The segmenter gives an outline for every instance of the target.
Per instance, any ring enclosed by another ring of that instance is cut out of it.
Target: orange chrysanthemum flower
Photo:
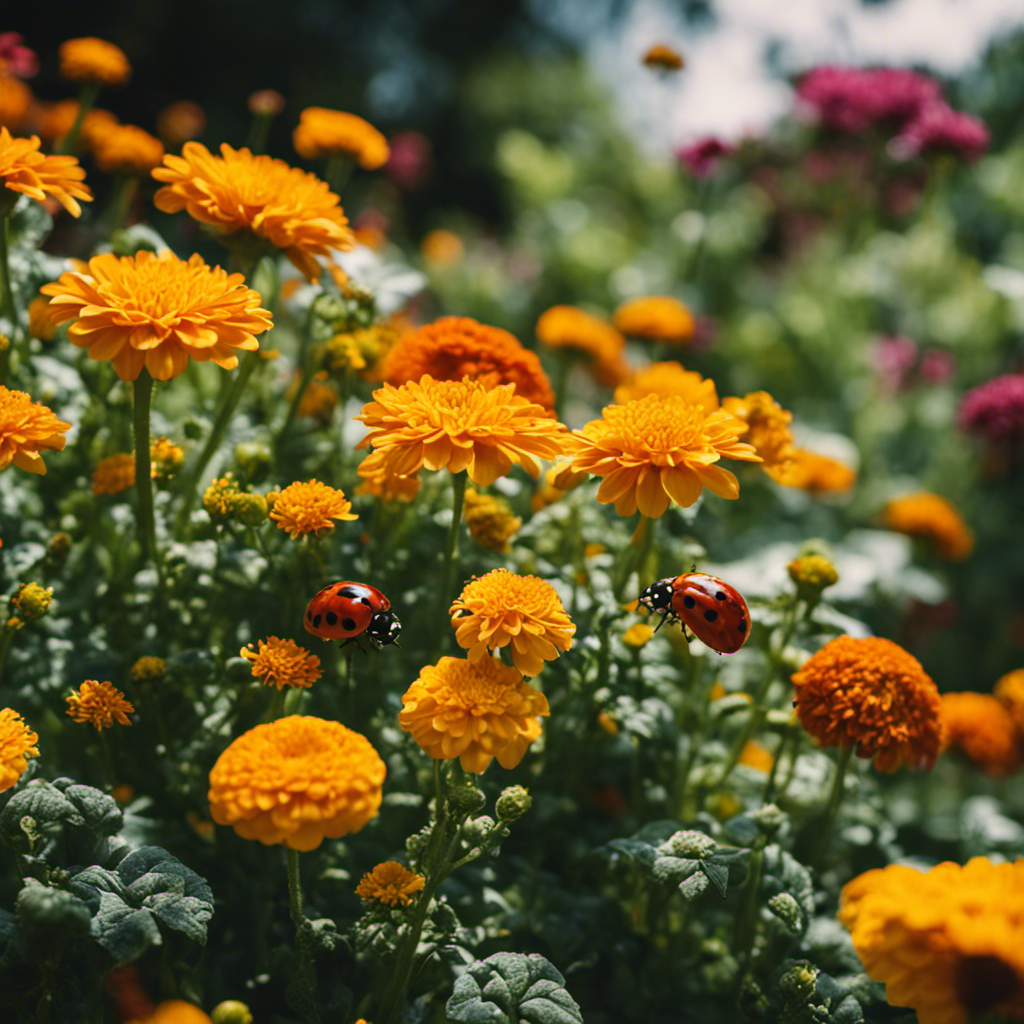
[[[27,393],[8,389],[0,384],[0,471],[12,464],[20,468],[36,474],[45,474],[46,468],[40,452],[44,450],[62,451],[67,440],[63,435],[70,429],[71,424],[61,420],[46,406],[33,402]]]
[[[396,861],[386,861],[376,866],[369,872],[364,875],[354,891],[365,903],[377,902],[394,907],[399,906],[407,906],[412,902],[413,896],[425,887],[425,877],[411,871]]]
[[[722,403],[722,408],[745,423],[749,429],[743,439],[753,446],[763,461],[763,469],[787,465],[794,457],[796,450],[790,426],[792,413],[782,408],[767,391],[751,392],[742,397],[726,397]]]
[[[550,418],[544,409],[515,394],[515,385],[509,384],[489,388],[478,380],[437,381],[425,374],[418,382],[409,382],[397,388],[388,384],[373,393],[374,401],[365,405],[357,418],[371,430],[356,448],[374,447],[359,473],[367,478],[414,475],[424,466],[432,470],[466,471],[476,485],[485,487],[509,472],[515,462],[535,478],[540,472],[537,459],[554,460],[564,453],[565,427]]]
[[[621,405],[606,406],[600,420],[593,420],[570,436],[571,470],[604,477],[596,498],[601,503],[614,503],[618,514],[628,517],[638,510],[650,519],[662,516],[672,501],[686,508],[695,502],[704,487],[724,498],[737,499],[740,489],[735,475],[713,464],[723,457],[747,461],[761,461],[752,446],[736,440],[745,430],[745,424],[721,410],[708,414],[702,406],[694,405],[677,396],[650,395]]]
[[[901,864],[868,871],[847,884],[841,893],[839,919],[851,934],[853,944],[869,977],[885,984],[888,1004],[915,1009],[919,1024],[963,1024],[982,1019],[1017,1020],[1024,1018],[1024,860],[997,864],[978,856],[963,866],[943,862],[925,873]]]
[[[0,125],[17,132],[25,120],[32,102],[32,94],[30,88],[14,75],[0,72]]]
[[[1010,714],[1018,730],[1024,735],[1024,669],[1017,669],[1001,677],[997,682],[994,688],[994,696],[1000,701]]]
[[[486,659],[492,650],[510,645],[513,663],[524,675],[535,676],[541,671],[545,660],[553,660],[570,647],[576,628],[566,613],[556,590],[551,584],[535,576],[522,576],[501,567],[469,582],[449,611],[458,644],[467,649],[470,662],[478,663]]]
[[[354,493],[361,496],[371,496],[386,501],[412,502],[418,495],[421,484],[418,475],[398,476],[388,473],[379,463],[375,464],[369,456],[359,466],[357,470],[361,480]]]
[[[777,483],[783,486],[793,487],[819,494],[840,494],[849,491],[856,481],[856,472],[845,464],[836,459],[811,452],[801,448],[795,448],[790,461],[771,467],[766,467],[766,472]]]
[[[219,757],[210,774],[209,802],[215,823],[232,826],[240,836],[303,851],[315,849],[326,838],[337,838],[361,829],[379,812],[386,767],[367,739],[337,722],[296,715],[252,728],[230,744]]]
[[[92,201],[92,193],[83,183],[86,174],[74,156],[46,156],[40,152],[40,139],[36,135],[29,138],[12,138],[6,127],[0,127],[0,183],[5,189],[24,194],[38,202],[43,202],[49,194],[75,217],[80,216],[81,208],[77,200]]]
[[[305,386],[295,414],[302,418],[314,419],[324,426],[329,424],[339,400],[338,391],[326,382],[328,375],[327,371],[320,371]],[[296,369],[293,380],[285,394],[286,399],[293,399],[302,382],[302,372]]]
[[[491,657],[476,662],[443,656],[436,665],[422,667],[419,677],[403,696],[399,722],[425,752],[435,759],[459,759],[463,770],[478,774],[484,772],[495,756],[502,767],[510,769],[518,765],[529,746],[542,733],[538,717],[550,714],[546,697],[525,682],[519,671]]]
[[[649,48],[643,58],[643,64],[647,67],[663,71],[679,71],[684,67],[685,63],[681,54],[672,48],[664,44],[656,44]]]
[[[285,688],[308,688],[321,677],[320,660],[290,639],[282,639],[271,635],[266,641],[259,640],[255,652],[250,644],[240,650],[240,656],[250,662],[252,675],[266,686],[275,686],[279,691]]]
[[[437,381],[460,381],[467,376],[489,387],[511,383],[516,385],[516,393],[530,402],[550,409],[554,403],[554,393],[537,356],[523,347],[513,335],[502,329],[485,325],[467,317],[446,317],[407,333],[401,337],[383,360],[383,377],[386,382],[397,386],[410,381],[418,381],[425,373]]]
[[[613,324],[624,334],[668,344],[685,344],[694,338],[696,327],[695,319],[689,309],[680,300],[667,296],[650,296],[635,299],[621,305],[613,314]]]
[[[386,162],[390,154],[389,146],[384,136],[364,119],[352,114],[320,107],[308,107],[301,112],[300,121],[293,133],[293,143],[297,153],[307,159],[330,157],[335,154],[345,154],[366,170],[375,170]]]
[[[709,415],[719,409],[720,405],[715,385],[711,379],[705,379],[698,372],[685,370],[681,364],[675,361],[653,363],[638,370],[616,388],[613,397],[614,402],[619,405],[654,394],[666,397],[675,395],[685,399],[689,404],[702,406]]]
[[[54,145],[68,135],[78,117],[79,105],[77,100],[69,99],[42,105],[38,127],[39,135],[48,145]],[[79,131],[77,148],[91,148],[99,136],[119,124],[117,116],[105,109],[93,107],[86,112]]]
[[[501,553],[508,552],[510,539],[517,533],[522,524],[522,519],[513,515],[506,503],[490,495],[479,493],[472,489],[468,489],[465,494],[464,515],[468,532],[476,542],[489,549]]]
[[[178,148],[186,142],[198,138],[203,132],[206,126],[206,116],[202,108],[197,103],[187,100],[181,100],[170,104],[161,109],[156,120],[157,131],[160,138],[167,147]]]
[[[268,156],[255,156],[247,149],[236,150],[222,143],[219,158],[198,142],[186,142],[181,156],[165,155],[164,165],[152,171],[154,179],[168,183],[153,196],[158,209],[170,213],[186,209],[190,216],[226,236],[249,233],[282,251],[311,282],[319,279],[321,268],[314,256],[329,257],[333,250],[350,250],[355,243],[338,197],[318,178]]]
[[[942,694],[942,717],[944,729],[944,749],[958,748],[967,759],[988,775],[998,777],[1009,775],[1019,768],[1022,760],[1021,735],[1009,711],[995,696],[973,692]]]
[[[960,561],[971,555],[974,544],[973,534],[957,510],[950,502],[938,495],[928,492],[917,492],[890,501],[882,513],[883,524],[890,529],[915,537],[920,537],[930,541],[937,556],[945,560]]]
[[[832,640],[811,657],[791,679],[795,688],[795,710],[803,728],[823,746],[855,747],[858,758],[875,758],[875,767],[882,771],[892,771],[905,761],[912,765],[931,769],[942,744],[942,709],[937,687],[916,659],[895,643],[886,639],[843,636]]]
[[[66,698],[68,705],[67,713],[75,722],[92,724],[98,730],[111,727],[115,722],[127,726],[131,724],[127,716],[135,710],[122,692],[107,681],[85,680],[78,689]]]
[[[541,343],[551,348],[566,348],[578,351],[590,360],[595,378],[605,386],[615,386],[627,376],[629,369],[623,357],[625,338],[615,327],[577,307],[558,305],[546,310],[537,321],[536,336]]]
[[[38,735],[28,727],[20,714],[9,708],[5,708],[0,711],[0,792],[4,792],[15,785],[27,768],[27,757],[38,756]]]
[[[173,999],[162,1002],[153,1008],[152,1012],[139,1019],[129,1020],[127,1024],[212,1024],[211,1018],[201,1009],[193,1004],[182,1000]]]
[[[162,142],[141,128],[131,125],[115,125],[95,135],[93,143],[93,154],[99,169],[107,173],[121,172],[139,175],[147,174],[162,163],[165,149]]]
[[[59,48],[60,75],[69,80],[101,84],[111,86],[122,85],[129,79],[132,69],[124,53],[114,44],[95,37],[84,37],[65,41]]]
[[[103,459],[98,463],[92,475],[91,488],[93,495],[111,495],[119,493],[134,485],[135,481],[135,459],[133,454],[127,453],[119,453]]]
[[[341,491],[314,479],[308,482],[296,482],[276,493],[270,517],[294,539],[305,534],[314,533],[318,538],[323,532],[334,530],[334,520],[353,521],[359,517],[351,512],[351,503]]]
[[[738,763],[764,773],[770,772],[774,762],[774,758],[770,751],[761,744],[753,740],[749,740],[743,748]]]
[[[208,267],[197,254],[185,262],[167,250],[159,255],[142,250],[133,257],[120,257],[108,252],[90,259],[85,273],[65,272],[57,282],[43,286],[42,293],[51,296],[51,317],[55,323],[74,320],[68,332],[70,342],[87,349],[91,360],[110,361],[121,380],[135,380],[144,366],[155,379],[164,381],[183,373],[190,359],[213,362],[229,371],[238,365],[237,351],[256,351],[259,347],[255,336],[272,327],[270,313],[260,307],[261,295],[244,286],[244,276]]]

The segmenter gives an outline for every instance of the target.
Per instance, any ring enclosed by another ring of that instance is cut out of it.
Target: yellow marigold
[[[43,341],[51,341],[56,333],[56,327],[49,318],[49,302],[44,296],[37,296],[28,303],[28,327],[30,335]]]
[[[412,502],[418,495],[421,484],[418,475],[404,476],[397,476],[386,471],[368,457],[359,466],[357,470],[361,481],[355,490],[356,495],[376,497],[384,501]]]
[[[80,216],[81,208],[77,200],[92,201],[92,194],[84,184],[85,173],[74,156],[47,156],[40,152],[40,140],[38,136],[27,138],[13,138],[5,127],[0,127],[0,185],[15,192],[24,194],[38,202],[43,202],[49,194],[75,217]]]
[[[994,689],[994,695],[1007,709],[1014,721],[1018,730],[1024,735],[1024,669],[1017,669],[1001,677],[997,682]]]
[[[62,451],[66,442],[65,434],[72,424],[61,420],[46,406],[32,402],[27,393],[8,389],[0,384],[0,471],[12,464],[20,468],[36,474],[45,474],[46,468],[40,452],[44,450]]]
[[[528,747],[542,733],[538,716],[549,716],[548,703],[544,695],[525,682],[520,672],[494,658],[485,657],[477,662],[443,656],[437,664],[422,667],[419,677],[402,697],[403,709],[399,714],[399,723],[426,753],[436,759],[460,759],[463,770],[481,774],[496,756],[501,767],[510,769],[519,764]]]
[[[166,659],[154,656],[143,656],[136,660],[129,670],[129,678],[136,683],[158,681],[166,675]]]
[[[638,370],[616,388],[613,396],[614,402],[621,405],[633,400],[655,395],[666,397],[675,395],[685,399],[689,404],[702,406],[709,415],[719,409],[720,405],[715,385],[711,379],[706,379],[694,371],[687,371],[678,361],[654,362]]]
[[[70,99],[42,105],[38,128],[39,134],[47,144],[54,145],[67,136],[78,117],[79,105],[78,100]],[[80,127],[78,139],[79,148],[91,148],[97,138],[106,131],[119,124],[118,118],[111,112],[101,108],[93,107],[87,111]]]
[[[204,508],[214,521],[226,520],[234,515],[236,500],[242,493],[238,483],[233,479],[233,474],[229,472],[224,477],[214,479],[208,486],[203,494],[202,503]]]
[[[509,542],[522,525],[522,518],[513,516],[506,503],[490,495],[480,494],[472,489],[468,489],[465,494],[464,516],[469,534],[479,544],[494,551],[503,553],[509,550]]]
[[[653,629],[645,623],[635,623],[626,630],[622,637],[623,642],[630,646],[639,648],[644,645],[653,637],[654,633]]]
[[[93,154],[99,169],[107,173],[122,172],[140,175],[147,174],[162,163],[164,152],[163,143],[143,129],[132,125],[116,125],[96,136],[93,145]]]
[[[411,871],[396,861],[386,861],[376,866],[369,872],[364,875],[354,891],[363,901],[368,903],[376,901],[391,906],[407,906],[412,902],[413,896],[425,887],[425,877]]]
[[[442,229],[437,229],[429,232],[424,236],[420,244],[420,252],[425,262],[436,268],[444,268],[456,265],[461,261],[465,254],[465,246],[461,238],[456,234],[450,231]]]
[[[467,376],[489,387],[504,384],[516,384],[516,393],[530,402],[550,409],[555,402],[552,388],[536,354],[524,348],[512,334],[502,329],[486,325],[467,317],[446,317],[403,335],[385,357],[383,368],[384,381],[395,386],[420,379],[425,373],[437,381],[460,381]]]
[[[512,662],[524,675],[535,676],[541,671],[545,660],[553,660],[570,647],[576,628],[565,611],[554,586],[535,576],[521,576],[501,567],[469,582],[449,611],[458,644],[467,650],[470,662],[478,663],[487,658],[491,650],[511,645]]]
[[[119,493],[134,485],[135,481],[135,459],[133,454],[127,453],[119,453],[103,459],[99,462],[93,472],[91,486],[92,493],[96,495],[106,494],[111,495]]]
[[[839,919],[851,934],[852,941],[869,977],[885,984],[888,1004],[915,1009],[919,1024],[965,1024],[982,1019],[1017,1020],[1024,1018],[1024,860],[997,864],[978,856],[962,866],[947,861],[924,873],[902,864],[868,871],[846,885],[841,893]]]
[[[252,675],[266,686],[274,685],[279,690],[286,688],[308,688],[321,677],[320,660],[290,639],[281,639],[272,635],[265,641],[257,641],[257,651],[253,650],[251,644],[241,649],[240,656],[250,662]]]
[[[374,333],[372,329],[355,332],[342,332],[333,336],[324,344],[324,363],[330,372],[343,373],[365,369],[368,363],[367,354],[364,350],[364,339],[373,337]],[[370,358],[375,358],[371,353]]]
[[[320,107],[308,107],[301,112],[300,121],[293,133],[293,143],[297,153],[307,159],[316,159],[344,153],[366,170],[375,170],[386,162],[390,154],[389,146],[384,136],[364,119],[352,114]]]
[[[69,80],[94,83],[112,86],[121,85],[128,81],[132,70],[125,54],[114,44],[95,37],[83,37],[65,41],[58,49],[61,76]]]
[[[44,616],[50,608],[54,592],[53,587],[45,587],[36,582],[21,583],[9,602],[10,607],[19,621],[19,625],[28,622],[34,621]]]
[[[0,125],[17,132],[25,120],[32,102],[32,94],[30,89],[18,78],[11,74],[0,72]]]
[[[153,477],[159,479],[164,479],[172,475],[180,468],[184,460],[184,452],[183,448],[175,444],[165,437],[159,437],[151,443],[151,454]]]
[[[314,256],[329,257],[333,250],[350,250],[355,242],[337,196],[318,178],[268,156],[255,156],[247,149],[235,150],[223,143],[218,158],[198,142],[186,142],[181,156],[165,155],[164,166],[154,169],[152,177],[167,184],[154,195],[155,206],[169,214],[186,208],[190,216],[227,236],[247,232],[283,251],[290,261],[311,281],[319,280],[321,268]]]
[[[766,472],[777,483],[783,486],[793,487],[820,494],[831,493],[844,493],[850,490],[856,481],[856,472],[837,459],[817,454],[801,448],[796,448],[793,452],[790,460],[776,466],[766,467]]]
[[[536,327],[536,336],[541,343],[551,348],[569,348],[583,353],[591,362],[596,379],[607,386],[614,386],[626,377],[629,371],[624,359],[625,338],[615,327],[577,307],[559,305],[547,309],[538,320]]]
[[[772,754],[761,744],[751,739],[745,745],[740,755],[739,764],[745,765],[757,771],[765,773],[770,772],[774,762]]]
[[[306,851],[318,847],[324,838],[336,838],[360,830],[377,814],[382,798],[382,786],[386,772],[384,763],[366,738],[338,723],[310,716],[292,716],[254,727],[233,741],[222,753],[210,773],[209,799],[212,817],[217,824],[233,826],[241,837]]]
[[[748,461],[761,461],[752,446],[736,440],[746,426],[721,409],[712,413],[677,396],[650,395],[621,405],[608,405],[602,412],[602,419],[591,421],[569,437],[573,471],[590,473],[604,478],[596,498],[601,503],[614,503],[618,514],[628,516],[638,511],[651,518],[661,517],[672,501],[684,507],[694,504],[704,487],[724,498],[737,499],[740,490],[735,475],[713,464],[723,457]]]
[[[15,785],[27,768],[27,757],[38,756],[38,735],[27,726],[20,714],[9,708],[5,708],[0,711],[0,792],[4,792]]]
[[[988,775],[998,777],[1009,775],[1020,767],[1022,758],[1021,735],[1009,711],[995,696],[973,692],[942,694],[942,718],[944,729],[944,749],[958,748],[967,759]]]
[[[68,705],[67,713],[75,722],[93,724],[97,730],[111,727],[115,721],[126,726],[132,724],[127,716],[135,710],[124,694],[109,682],[101,682],[94,680],[85,680],[78,689],[66,698]]]
[[[135,380],[144,366],[155,379],[164,381],[183,373],[190,359],[213,362],[229,371],[238,365],[237,351],[256,351],[259,347],[255,336],[272,327],[270,313],[260,307],[261,295],[245,286],[243,274],[228,274],[219,267],[211,268],[196,254],[186,262],[167,250],[159,255],[141,250],[133,258],[104,253],[89,260],[86,273],[63,273],[57,282],[46,285],[40,290],[51,297],[52,320],[57,323],[73,320],[68,332],[70,342],[85,349],[94,361],[110,361],[121,380]]]
[[[365,423],[370,432],[356,448],[374,447],[359,473],[368,477],[381,475],[411,476],[424,466],[432,470],[467,471],[470,480],[479,486],[488,486],[518,463],[534,478],[541,471],[536,459],[556,459],[564,452],[565,427],[550,418],[544,409],[515,393],[515,385],[509,384],[489,388],[478,380],[437,381],[425,374],[418,382],[409,382],[397,388],[388,384],[373,393],[374,401],[366,404],[357,419]]]
[[[938,495],[928,492],[917,492],[890,501],[882,513],[882,521],[889,529],[912,536],[924,538],[931,542],[937,556],[946,560],[961,561],[972,553],[974,542],[973,534],[956,509],[950,502]]]
[[[749,429],[743,438],[753,446],[762,459],[764,468],[787,464],[794,456],[796,450],[790,426],[792,413],[784,409],[765,391],[751,392],[742,397],[726,397],[722,403],[722,408],[746,424]]]
[[[679,71],[686,65],[682,55],[674,49],[664,44],[655,44],[646,51],[643,58],[643,64],[650,68],[663,71]]]
[[[200,136],[206,127],[206,117],[202,107],[193,101],[181,100],[170,104],[161,109],[157,116],[156,125],[158,135],[165,145],[172,148],[180,147],[184,143]]]
[[[334,530],[334,520],[349,521],[355,520],[359,517],[351,512],[351,503],[342,492],[314,479],[308,482],[297,482],[289,485],[277,493],[270,516],[278,525],[279,529],[286,530],[294,540],[301,535],[312,533],[319,537],[322,532]]]
[[[614,326],[624,334],[669,344],[685,344],[694,338],[696,324],[691,311],[677,298],[666,296],[649,296],[628,301],[615,310],[613,317]]]
[[[942,739],[942,709],[937,687],[916,659],[892,641],[876,637],[862,638],[843,636],[830,641],[808,660],[792,678],[795,689],[795,711],[803,727],[822,746],[855,747],[858,758],[875,758],[876,769],[890,772],[906,760],[913,766],[931,768],[940,750]]]

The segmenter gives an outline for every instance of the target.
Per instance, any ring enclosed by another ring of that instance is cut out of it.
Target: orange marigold
[[[963,1024],[982,1019],[1019,1020],[1024,1017],[1024,860],[997,864],[978,856],[962,866],[947,861],[925,872],[901,864],[865,872],[846,885],[841,893],[839,918],[850,934],[868,976],[885,984],[888,1004],[915,1009],[919,1024]]]
[[[24,194],[41,203],[50,195],[75,217],[80,216],[81,208],[77,200],[92,201],[92,194],[84,184],[85,173],[74,156],[47,156],[41,153],[39,137],[13,138],[5,127],[0,127],[0,183],[5,189]]]
[[[211,1019],[203,1010],[191,1003],[176,999],[162,1002],[153,1008],[152,1012],[141,1018],[130,1020],[127,1024],[212,1024]]]
[[[1006,674],[999,679],[994,688],[994,696],[1000,701],[1010,714],[1014,721],[1018,730],[1024,735],[1024,669],[1018,669]]]
[[[507,384],[489,388],[478,380],[436,381],[426,374],[417,382],[410,381],[397,388],[388,384],[373,393],[374,401],[365,405],[357,418],[371,430],[356,448],[374,447],[359,471],[366,478],[415,475],[423,465],[432,470],[467,471],[470,480],[480,486],[488,486],[518,463],[534,478],[541,472],[536,459],[554,460],[564,453],[565,427],[548,416],[545,410],[515,393],[515,385]]]
[[[32,102],[32,94],[30,88],[14,75],[5,73],[0,69],[0,124],[16,132],[25,120]]]
[[[618,514],[628,517],[638,510],[650,519],[662,516],[672,501],[684,507],[694,504],[704,487],[724,498],[736,499],[740,489],[735,475],[713,464],[723,457],[747,461],[761,461],[753,447],[737,440],[746,426],[722,409],[708,414],[703,406],[695,405],[678,396],[650,395],[621,405],[606,406],[600,420],[593,420],[569,437],[573,471],[590,473],[604,478],[596,497],[600,503],[614,503]]]
[[[106,494],[111,495],[119,493],[134,485],[135,481],[135,456],[130,453],[119,453],[103,459],[98,463],[92,475],[91,488],[93,494],[98,495]]]
[[[126,726],[132,724],[127,716],[135,710],[122,692],[107,681],[85,680],[78,689],[66,698],[68,705],[67,713],[75,722],[93,724],[97,730],[111,727],[115,721]]]
[[[44,450],[62,451],[67,440],[63,435],[70,429],[71,424],[61,420],[46,406],[33,402],[27,393],[8,389],[0,384],[0,471],[12,464],[20,468],[36,474],[45,474],[46,468],[40,452]]]
[[[307,851],[318,847],[324,838],[337,838],[361,829],[379,812],[386,766],[366,738],[336,722],[298,714],[254,727],[233,741],[221,754],[210,773],[209,797],[212,818],[219,825],[231,825],[240,836],[270,845],[282,843],[293,849]]]
[[[461,238],[453,232],[443,229],[436,229],[427,233],[423,238],[420,244],[420,253],[427,264],[435,268],[442,269],[456,265],[462,260],[465,254],[465,246]]]
[[[507,504],[499,499],[487,494],[481,494],[472,489],[468,489],[465,494],[464,515],[468,532],[475,541],[485,547],[497,552],[503,553],[508,551],[511,538],[517,533],[522,524],[522,518],[513,516]]]
[[[180,100],[163,107],[157,116],[156,123],[158,135],[166,146],[176,148],[186,142],[201,136],[206,126],[206,117],[202,107],[193,101]]]
[[[541,343],[551,348],[567,348],[582,352],[591,362],[594,375],[599,382],[608,386],[615,386],[627,376],[629,369],[624,359],[625,338],[615,327],[577,307],[559,305],[550,308],[541,315],[536,326],[536,336]]]
[[[958,748],[967,759],[988,775],[998,777],[1009,775],[1019,768],[1022,760],[1021,735],[1009,711],[995,696],[973,692],[942,694],[942,717],[944,729],[944,749]]]
[[[351,512],[351,503],[341,491],[314,479],[308,482],[296,482],[277,492],[270,517],[295,540],[303,534],[314,533],[318,538],[322,532],[334,530],[334,520],[353,521],[359,517]]]
[[[111,86],[121,85],[128,81],[132,69],[123,51],[113,44],[95,37],[83,37],[65,41],[58,49],[61,76],[73,81],[89,82]]]
[[[763,461],[763,469],[788,464],[794,456],[796,449],[790,426],[792,413],[782,408],[767,391],[751,392],[742,397],[726,397],[722,403],[722,408],[745,423],[749,429],[743,439],[753,446]]]
[[[719,409],[720,405],[714,382],[693,371],[687,371],[678,361],[654,362],[636,371],[616,388],[613,397],[614,402],[620,405],[649,395],[678,396],[686,400],[689,404],[702,406],[709,415]]]
[[[38,756],[38,735],[28,727],[20,714],[9,708],[5,708],[0,711],[0,792],[4,792],[14,786],[26,770],[28,757]]]
[[[38,131],[42,139],[50,145],[54,145],[68,135],[77,119],[80,105],[77,100],[70,99],[42,105],[39,118]],[[93,107],[86,112],[79,131],[77,148],[91,148],[100,135],[119,124],[117,116],[105,109]]]
[[[743,748],[738,763],[764,773],[770,772],[774,762],[774,758],[770,751],[761,744],[753,740],[749,740]]]
[[[512,660],[518,670],[529,677],[541,672],[545,660],[553,660],[570,647],[576,628],[565,611],[557,592],[551,584],[535,576],[521,576],[501,567],[469,582],[449,610],[458,645],[467,649],[470,662],[479,663],[488,657],[491,650],[511,645]]]
[[[650,68],[663,71],[679,71],[686,65],[682,55],[674,49],[664,44],[655,44],[647,50],[643,58],[643,64]]]
[[[855,747],[858,758],[875,758],[875,768],[890,772],[904,762],[930,769],[940,751],[942,739],[942,709],[937,687],[916,659],[892,641],[876,637],[862,638],[843,636],[828,642],[793,675],[796,714],[805,730],[823,746]]]
[[[376,866],[369,872],[364,875],[354,891],[365,902],[378,902],[392,906],[408,906],[412,901],[413,896],[425,887],[425,877],[411,871],[396,861],[386,861]]]
[[[937,556],[945,560],[960,561],[971,555],[974,544],[973,534],[955,507],[947,500],[938,495],[928,492],[915,492],[890,501],[882,513],[882,524],[895,531],[930,541]]]
[[[390,154],[389,146],[384,136],[367,121],[353,114],[320,107],[308,107],[301,112],[300,121],[293,133],[293,143],[297,153],[307,159],[316,159],[344,153],[366,170],[375,170],[386,162]]]
[[[482,773],[496,756],[501,767],[510,769],[519,764],[528,747],[542,733],[538,716],[550,715],[548,703],[544,695],[525,682],[519,671],[491,657],[476,662],[443,656],[436,665],[425,666],[403,697],[403,709],[399,714],[399,723],[426,753],[437,760],[459,758],[464,771]]]
[[[154,202],[161,211],[171,213],[186,209],[190,216],[226,236],[247,232],[281,250],[311,282],[319,279],[321,268],[314,256],[329,257],[333,250],[350,250],[355,242],[338,198],[322,180],[268,156],[255,156],[247,149],[235,150],[225,143],[220,146],[221,157],[214,156],[199,142],[186,142],[181,156],[165,155],[164,166],[154,169],[152,177],[167,184],[154,195]]]
[[[359,465],[357,471],[361,481],[355,490],[355,494],[362,496],[371,496],[386,501],[412,502],[418,495],[421,483],[418,475],[404,476],[397,476],[388,472],[369,457]]]
[[[397,386],[410,381],[418,381],[425,373],[437,381],[460,381],[467,376],[489,387],[511,383],[516,385],[516,393],[530,402],[550,409],[555,402],[552,388],[536,354],[524,348],[512,334],[502,329],[486,325],[467,317],[446,317],[403,335],[386,356],[383,365],[383,377],[386,382]]]
[[[789,461],[766,468],[766,472],[777,483],[783,486],[793,487],[819,494],[844,493],[850,490],[856,481],[856,472],[845,464],[834,458],[817,454],[801,448],[795,448]]]
[[[320,660],[290,639],[282,639],[271,635],[266,641],[259,640],[255,652],[250,644],[240,649],[240,656],[250,662],[252,675],[266,686],[274,685],[279,690],[286,688],[308,688],[321,677]]]
[[[144,367],[156,380],[167,380],[184,372],[189,360],[212,361],[229,371],[238,365],[237,351],[256,351],[259,346],[255,336],[272,327],[270,313],[260,307],[261,295],[245,286],[243,274],[228,274],[219,267],[209,268],[198,254],[185,262],[167,250],[159,255],[142,250],[131,258],[105,253],[89,259],[85,273],[65,272],[57,282],[43,286],[42,293],[51,296],[51,317],[55,323],[74,320],[68,331],[69,341],[88,350],[91,360],[110,361],[121,380],[135,380]]]
[[[649,296],[631,300],[618,307],[613,316],[613,324],[624,334],[668,344],[685,344],[695,336],[696,323],[691,311],[677,298],[666,296]]]
[[[99,169],[107,173],[122,172],[140,175],[147,174],[162,163],[164,152],[163,142],[141,128],[131,125],[115,125],[104,131],[96,134],[93,144],[93,154]]]

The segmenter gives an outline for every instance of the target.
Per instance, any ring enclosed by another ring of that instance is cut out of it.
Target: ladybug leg
[[[359,636],[351,637],[339,644],[339,651],[350,645],[354,645],[361,653],[366,654],[366,649],[362,646]]]
[[[655,633],[662,627],[669,618],[671,614],[671,609],[666,609],[662,614],[660,619],[657,625],[653,631]]]

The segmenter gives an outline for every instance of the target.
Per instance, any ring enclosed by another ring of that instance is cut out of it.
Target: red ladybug
[[[350,581],[339,581],[326,586],[315,595],[307,606],[304,618],[304,627],[309,632],[324,639],[344,639],[349,643],[364,634],[377,649],[396,643],[401,629],[400,621],[391,609],[390,601],[376,588],[366,584]]]
[[[666,578],[651,584],[640,596],[638,604],[651,612],[661,612],[661,619],[655,631],[666,621],[680,621],[708,646],[720,653],[733,654],[742,647],[749,633],[750,617],[747,605],[739,591],[724,581],[709,574],[692,571],[673,578]]]

